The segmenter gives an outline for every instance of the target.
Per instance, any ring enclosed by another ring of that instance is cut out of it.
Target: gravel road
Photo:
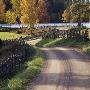
[[[31,45],[35,46],[34,45],[43,39],[40,38],[38,39],[37,39],[26,41],[27,44]]]
[[[44,68],[43,69],[41,74],[35,79],[33,83],[27,86],[27,90],[90,90],[90,60],[88,56],[81,52],[77,50],[71,48],[59,47],[54,47],[52,48],[42,48],[43,52],[44,51],[46,59]]]

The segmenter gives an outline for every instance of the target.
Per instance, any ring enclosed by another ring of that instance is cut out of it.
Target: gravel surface
[[[28,90],[90,90],[90,61],[88,56],[81,52],[73,49],[73,48],[58,47],[54,47],[52,48],[42,48],[43,52],[44,51],[46,59],[45,63],[46,63],[43,69],[41,74],[36,78],[32,84],[28,84],[27,89]]]
[[[38,39],[26,41],[27,44],[31,45],[35,46],[34,45],[43,39],[40,38]]]

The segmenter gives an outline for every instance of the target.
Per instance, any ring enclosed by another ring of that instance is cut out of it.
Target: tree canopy
[[[17,23],[16,18],[18,17],[21,22],[21,23],[25,23],[25,24],[29,23],[33,24],[34,23],[47,23],[51,21],[51,19],[55,20],[60,18],[60,19],[62,22],[61,18],[63,17],[63,20],[66,22],[77,22],[79,20],[83,21],[81,22],[86,22],[90,21],[90,5],[89,0],[50,0],[52,1],[46,0],[0,0],[0,23],[4,22],[9,23]],[[63,11],[63,15],[62,14]],[[50,5],[51,4],[53,5]]]
[[[90,20],[90,4],[80,3],[76,3],[71,5],[67,8],[66,9],[63,14],[62,16],[63,16],[64,21],[68,22],[72,21],[70,22],[77,22],[79,20],[82,22],[89,22]]]
[[[4,0],[0,0],[0,22],[3,22],[4,20],[5,7],[5,5],[3,1]]]

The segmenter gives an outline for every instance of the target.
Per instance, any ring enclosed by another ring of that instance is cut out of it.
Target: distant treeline
[[[20,23],[25,23],[23,24],[32,23],[30,24],[37,23],[47,23],[51,21],[52,20],[57,20],[57,21],[59,20],[63,22],[78,22],[76,21],[89,22],[90,20],[90,6],[89,2],[90,2],[89,0],[62,0],[64,1],[60,0],[0,0],[0,23],[13,23],[11,24]]]

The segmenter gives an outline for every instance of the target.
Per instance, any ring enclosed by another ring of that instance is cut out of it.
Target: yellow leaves
[[[47,9],[45,3],[45,1],[43,0],[11,0],[12,5],[13,7],[11,11],[7,11],[6,14],[6,22],[9,23],[15,23],[16,21],[16,17],[18,17],[19,15],[21,22],[21,23],[26,24],[32,24],[37,23],[41,20],[41,21],[46,22],[50,21],[50,17],[48,15]],[[44,11],[42,19],[40,16],[41,13],[39,11],[41,10],[42,8],[42,12],[43,12]],[[36,4],[36,3],[38,2],[38,8]]]
[[[20,5],[21,13],[21,22],[24,23],[36,23],[36,21],[38,17],[37,13],[38,15],[37,10],[37,8],[35,6],[35,0],[22,0]]]
[[[70,11],[67,9],[66,9],[63,14],[62,16],[64,19],[64,21],[69,21],[70,17]]]
[[[23,15],[22,17],[21,15],[21,20],[22,24],[29,23],[29,19],[30,20],[28,16],[27,15]]]
[[[12,24],[16,23],[16,14],[14,12],[8,11],[7,11],[5,15],[6,19],[6,21],[7,23]]]
[[[5,6],[3,2],[3,0],[0,0],[0,21],[3,21],[4,19]]]
[[[31,24],[36,23],[38,16],[38,15],[37,11],[38,12],[36,5],[35,7],[36,1],[37,0],[11,0],[11,2],[13,6],[12,10],[11,11],[7,11],[6,14],[6,22],[9,23],[15,23],[16,21],[16,17],[19,16],[21,21],[21,23],[28,24],[29,23],[33,23]]]
[[[5,8],[5,4],[4,6],[3,0],[0,0],[0,12],[4,12]]]
[[[39,2],[39,6],[45,6],[45,1],[43,0],[39,0],[38,4]]]
[[[20,0],[11,0],[11,2],[13,5],[13,6],[15,10],[18,6],[19,8],[20,2]]]
[[[16,16],[20,16],[20,0],[11,0],[11,1],[13,8],[12,7],[13,11],[14,12],[18,15]]]

